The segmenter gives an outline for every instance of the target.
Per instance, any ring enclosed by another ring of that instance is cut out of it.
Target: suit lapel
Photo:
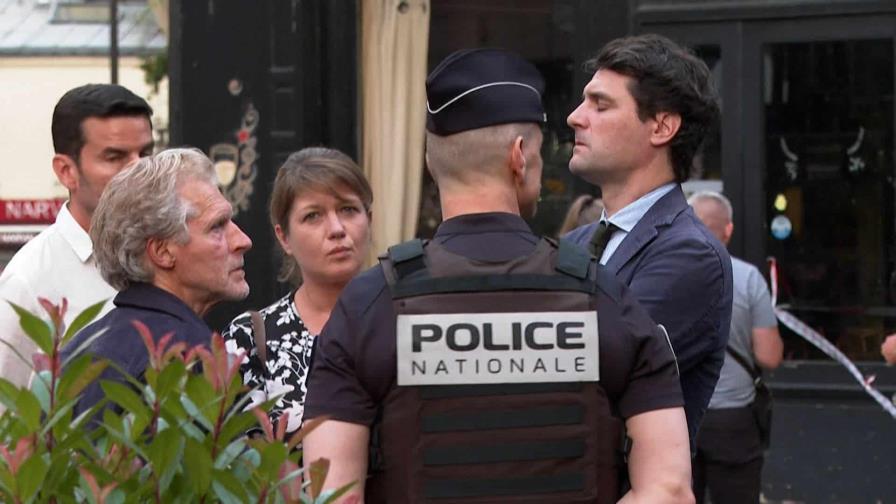
[[[677,185],[655,203],[639,221],[621,243],[607,262],[606,267],[616,274],[646,246],[655,239],[659,232],[658,228],[670,225],[678,215],[688,206],[680,185]]]

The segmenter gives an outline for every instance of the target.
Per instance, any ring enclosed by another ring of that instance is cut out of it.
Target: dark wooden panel
[[[173,0],[171,4],[170,99],[172,144],[196,146],[206,152],[215,144],[230,144],[240,148],[238,136],[242,121],[251,110],[257,111],[258,123],[252,134],[256,139],[255,180],[246,207],[240,209],[235,220],[253,240],[253,249],[246,255],[246,269],[252,290],[246,302],[220,305],[208,317],[213,328],[220,329],[236,314],[249,307],[260,307],[270,303],[289,288],[276,282],[278,248],[270,227],[267,208],[272,184],[278,168],[290,153],[310,145],[335,146],[356,157],[357,120],[356,31],[358,10],[356,0],[274,0],[263,2],[252,0]]]
[[[772,19],[795,19],[819,16],[838,16],[896,12],[896,4],[891,0],[781,0],[774,2],[760,0],[632,0],[632,13],[638,23],[643,24],[681,22],[693,22]]]

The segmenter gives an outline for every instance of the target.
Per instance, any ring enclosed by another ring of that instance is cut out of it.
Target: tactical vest
[[[401,385],[401,377],[382,405],[381,417],[373,433],[376,455],[367,484],[367,502],[410,503],[615,503],[618,499],[622,421],[613,415],[608,397],[598,380],[537,382],[538,360],[524,363],[481,358],[476,370],[484,375],[501,367],[516,383],[455,384],[469,379],[445,378],[448,367],[440,370],[433,360],[404,367],[407,380],[456,380],[452,383],[433,385]],[[450,252],[438,243],[415,240],[391,248],[386,256],[380,258],[398,317],[397,338],[413,333],[412,351],[443,343],[467,356],[475,341],[495,349],[565,347],[577,348],[581,343],[574,331],[544,322],[518,322],[497,341],[486,323],[475,329],[475,317],[500,317],[507,322],[553,313],[561,320],[566,313],[587,313],[594,319],[594,355],[550,370],[553,374],[592,359],[597,367],[597,328],[594,263],[590,256],[570,243],[542,240],[530,255],[499,263],[478,262]],[[432,323],[402,329],[402,320],[425,314]],[[462,359],[467,373],[475,374],[472,359]],[[549,369],[557,363],[544,359],[540,367]],[[565,327],[581,327],[580,323],[568,322]],[[455,374],[459,362],[450,362]]]

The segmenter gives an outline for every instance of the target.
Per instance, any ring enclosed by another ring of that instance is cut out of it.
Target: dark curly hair
[[[606,44],[595,58],[585,63],[585,68],[592,73],[600,69],[606,69],[632,78],[629,90],[637,104],[639,118],[644,121],[660,112],[671,112],[681,116],[681,127],[670,143],[670,155],[676,180],[681,183],[689,178],[693,159],[705,140],[718,125],[720,113],[719,98],[712,84],[710,72],[705,63],[688,50],[665,37],[653,33],[616,39]]]

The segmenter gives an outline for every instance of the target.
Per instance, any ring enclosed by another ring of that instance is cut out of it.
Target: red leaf
[[[13,453],[9,452],[7,445],[0,445],[0,454],[6,460],[12,474],[15,475],[18,471],[22,463],[31,455],[33,439],[32,437],[25,437],[18,440],[16,447]]]
[[[15,451],[15,456],[20,464],[22,462],[29,457],[32,451],[32,442],[31,438],[28,437],[24,438],[20,438],[17,443]]]
[[[257,407],[252,410],[255,415],[258,419],[261,426],[265,434],[267,441],[272,442],[274,441],[274,436],[273,427],[271,423],[270,419],[267,413],[260,408]]]
[[[203,374],[212,386],[215,391],[220,391],[222,388],[215,369],[216,363],[213,355],[204,347],[199,346],[194,349],[202,361],[203,370]]]
[[[165,351],[162,357],[162,361],[166,363],[176,358],[183,361],[183,354],[187,347],[186,343],[182,342],[178,342],[173,345]]]
[[[246,356],[248,352],[242,350],[235,354],[228,354],[229,365],[229,369],[227,373],[227,384],[231,383],[238,372],[239,372],[241,363]]]
[[[302,477],[296,477],[280,486],[280,490],[287,502],[299,502],[301,498]],[[290,460],[285,460],[281,466],[279,472],[279,478],[282,479],[291,473],[299,469],[299,466],[294,462]]]
[[[200,357],[199,350],[204,348],[200,345],[189,349],[183,357],[183,361],[187,364],[192,363]]]
[[[277,421],[276,436],[275,436],[278,441],[285,441],[285,436],[286,428],[288,421],[287,415],[281,415]]]
[[[150,330],[144,323],[135,319],[131,321],[133,325],[142,338],[150,357],[152,367],[156,367],[153,361],[156,354],[156,345],[154,341]]]
[[[164,353],[165,349],[173,338],[175,333],[172,331],[163,335],[158,341],[156,350],[158,355],[160,359]]]
[[[35,373],[38,373],[52,369],[51,368],[51,364],[49,356],[43,353],[38,352],[32,355],[32,360]]]
[[[116,481],[107,485],[103,488],[99,497],[98,496],[97,504],[104,504],[110,493],[114,490],[117,485]]]
[[[63,312],[67,304],[67,302],[64,298],[62,302],[62,307],[56,305],[47,299],[42,297],[38,297],[38,302],[49,315],[54,327],[57,331],[57,335],[63,332]]]
[[[330,465],[329,459],[321,458],[311,463],[308,467],[308,475],[310,479],[310,484],[309,491],[312,498],[315,499],[319,496],[322,490]]]
[[[8,449],[7,445],[0,445],[0,454],[4,458],[12,473],[14,474],[18,471],[18,466],[17,462],[10,453]]]
[[[95,500],[99,503],[101,494],[100,489],[95,477],[84,467],[79,467],[78,469],[81,475],[85,480],[90,488]]]

